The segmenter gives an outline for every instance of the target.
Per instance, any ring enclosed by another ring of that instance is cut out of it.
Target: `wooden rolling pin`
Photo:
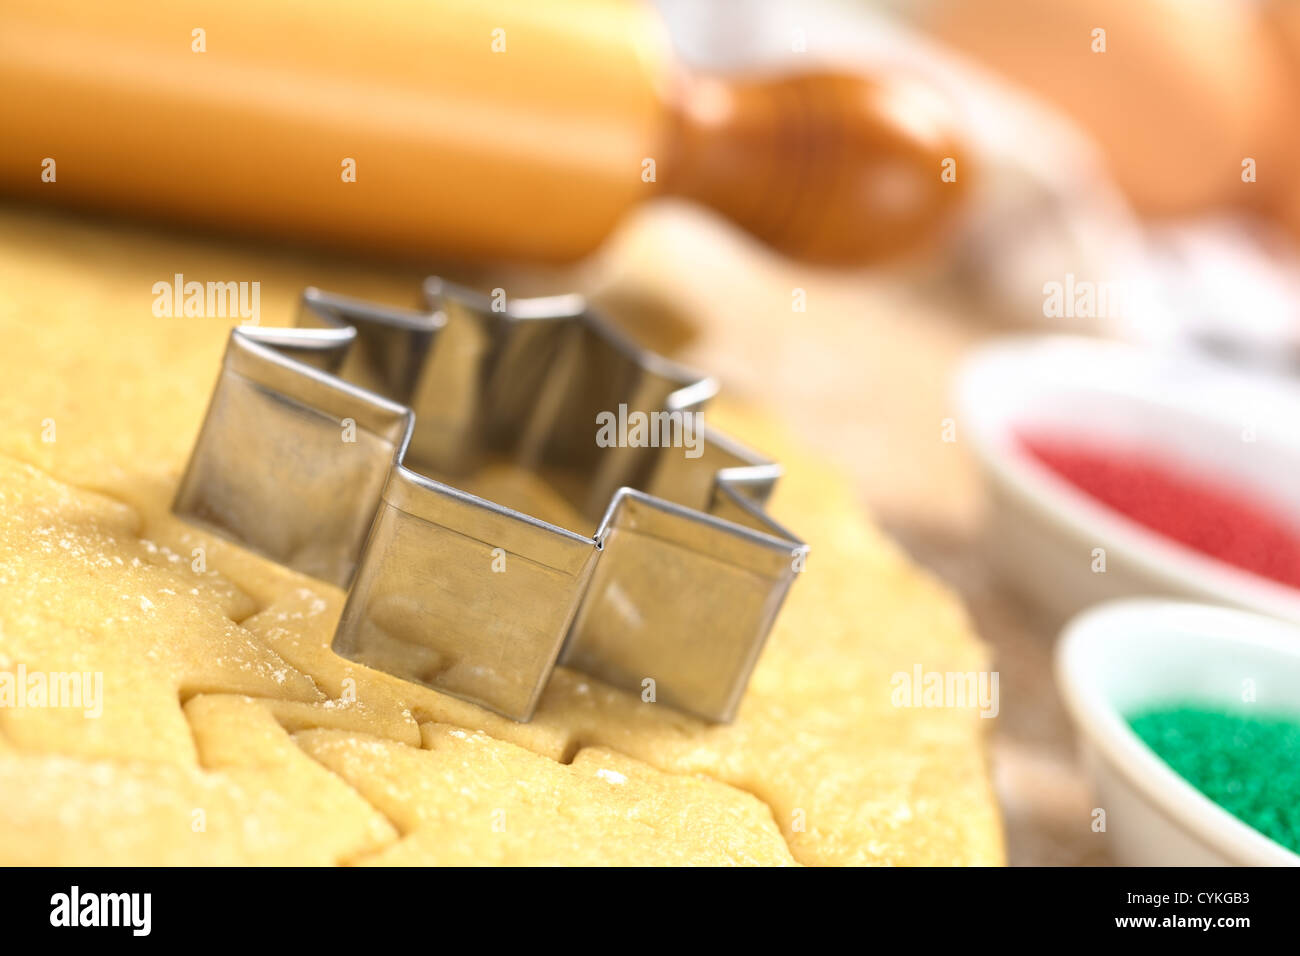
[[[944,122],[910,100],[907,89],[891,81],[824,73],[769,78],[727,79],[689,74],[670,58],[661,23],[647,5],[629,0],[185,0],[130,0],[0,0],[0,189],[10,195],[421,257],[567,261],[592,251],[632,206],[655,195],[678,195],[707,204],[784,253],[822,263],[861,263],[906,250],[928,238],[955,202],[963,180],[944,181],[945,160],[958,155]]]

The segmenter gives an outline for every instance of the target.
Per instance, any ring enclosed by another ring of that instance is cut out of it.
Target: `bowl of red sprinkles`
[[[1300,621],[1300,389],[1294,383],[1241,371],[1191,354],[1158,352],[1121,342],[1056,336],[1002,340],[977,350],[961,367],[956,386],[958,441],[967,440],[987,478],[990,506],[984,526],[988,557],[1011,587],[1063,618],[1099,601],[1145,594],[1180,596],[1252,609]]]

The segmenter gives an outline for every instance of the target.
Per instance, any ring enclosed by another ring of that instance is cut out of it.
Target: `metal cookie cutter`
[[[572,296],[512,301],[501,311],[485,296],[431,278],[424,286],[429,312],[387,308],[310,289],[304,291],[296,329],[237,327],[230,336],[221,372],[174,505],[174,512],[300,571],[350,590],[332,645],[337,653],[380,670],[486,706],[516,720],[529,720],[557,661],[639,694],[653,683],[656,699],[715,722],[732,720],[760,650],[808,548],[762,511],[781,469],[706,425],[694,450],[640,442],[602,448],[596,441],[598,413],[645,412],[659,426],[680,427],[716,393],[716,383],[637,346]],[[497,459],[536,471],[596,530],[589,534],[564,528],[459,490],[422,472],[454,481]]]

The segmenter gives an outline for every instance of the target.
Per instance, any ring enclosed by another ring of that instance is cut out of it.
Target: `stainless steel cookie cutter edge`
[[[232,330],[217,384],[174,503],[175,513],[291,567],[349,590],[333,644],[338,653],[369,666],[481,704],[515,720],[529,720],[557,662],[643,696],[718,722],[733,719],[765,639],[809,549],[763,511],[780,467],[704,423],[696,458],[671,445],[597,447],[594,413],[619,409],[662,414],[669,427],[704,408],[717,384],[638,346],[572,296],[503,303],[433,278],[426,283],[427,312],[390,308],[309,289],[303,293],[297,328],[238,327]],[[568,504],[596,525],[585,535],[460,490],[448,482],[498,457],[550,478]]]

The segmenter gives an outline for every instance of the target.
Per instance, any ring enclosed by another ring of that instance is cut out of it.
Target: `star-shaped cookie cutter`
[[[349,590],[332,646],[346,658],[477,703],[516,720],[529,720],[557,663],[712,721],[731,721],[780,607],[808,548],[763,512],[781,468],[695,418],[718,389],[716,382],[641,348],[573,296],[502,301],[432,278],[424,284],[428,311],[388,308],[311,289],[303,293],[296,328],[237,327],[232,331],[214,393],[174,503],[175,513],[286,565]],[[539,473],[596,530],[588,536],[465,492],[448,483],[500,458]],[[618,441],[598,443],[598,423],[652,421],[650,431],[612,430]]]

